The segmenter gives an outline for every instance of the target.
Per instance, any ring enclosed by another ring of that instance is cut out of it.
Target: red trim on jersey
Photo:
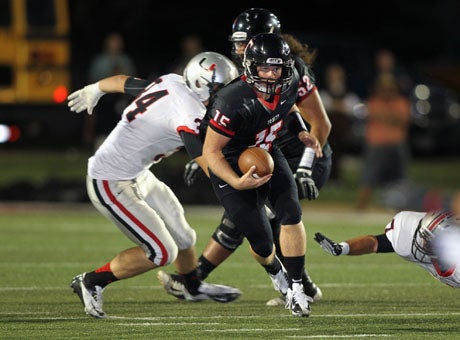
[[[108,184],[108,180],[102,180],[104,189],[106,193],[111,201],[113,203],[132,221],[142,230],[149,236],[150,236],[159,247],[162,253],[162,260],[159,266],[163,266],[167,261],[168,257],[168,253],[165,247],[155,235],[140,221],[124,206],[118,201],[112,193]]]
[[[276,90],[278,93],[275,93],[273,102],[268,102],[264,99],[262,98],[262,94],[256,90],[254,90],[255,93],[260,102],[267,108],[272,111],[274,111],[278,104],[280,100],[280,97],[279,92],[282,90],[279,88]],[[243,76],[242,74],[241,79],[246,82],[247,78],[244,74]]]
[[[261,94],[256,91],[256,95],[257,95],[259,101],[267,108],[272,111],[274,111],[276,108],[280,100],[280,96],[279,94],[275,94],[272,102],[268,102],[264,99],[262,98]]]
[[[314,92],[318,90],[318,89],[315,84],[315,86],[311,89],[312,90],[308,92],[304,95],[300,97],[299,96],[296,102],[298,104],[300,103],[307,98]]]
[[[183,125],[185,126],[178,126],[176,129],[176,130],[179,135],[182,131],[183,132],[189,133],[194,135],[198,135],[198,133],[192,129],[187,126]]]
[[[226,134],[233,137],[235,134],[235,132],[228,129],[220,125],[215,121],[212,118],[209,123],[214,127]]]
[[[387,233],[389,231],[394,229],[394,219],[392,219],[390,227],[386,228],[385,229],[385,233]]]

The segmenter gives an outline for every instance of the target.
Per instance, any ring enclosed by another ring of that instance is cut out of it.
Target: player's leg
[[[160,215],[165,224],[166,228],[179,249],[177,258],[174,262],[180,280],[179,290],[181,297],[196,301],[207,300],[212,299],[221,302],[228,302],[232,301],[240,296],[241,292],[237,289],[227,286],[204,283],[200,277],[196,255],[195,245],[196,239],[196,234],[189,224],[185,217],[184,211],[183,207],[174,193],[166,184],[159,180],[149,171],[138,178],[138,182],[140,189],[140,195],[147,203],[152,208]],[[160,280],[166,287],[168,278],[164,278],[165,272],[161,271],[157,274]]]
[[[328,144],[323,150],[323,157],[316,160],[313,168],[312,177],[318,190],[322,188],[328,180],[330,176],[332,164],[332,152]],[[315,303],[322,298],[322,291],[313,281],[308,273],[307,269],[305,267],[302,277],[302,281],[305,293],[312,298]],[[277,251],[277,255],[283,263],[284,257],[280,250],[279,239],[279,235],[281,224],[275,215],[272,210],[267,207],[268,211],[267,214],[270,218],[270,223],[272,227],[274,241]],[[284,306],[285,302],[285,297],[281,296],[269,300],[267,303],[268,306]],[[288,160],[291,171],[295,171],[300,160],[300,157],[303,153],[298,153],[299,157],[295,157]]]
[[[119,253],[110,261],[103,266],[92,271],[78,275],[72,280],[71,286],[78,295],[85,307],[85,311],[90,315],[98,318],[105,317],[102,307],[102,292],[107,285],[113,282],[141,274],[159,266],[168,264],[175,260],[178,250],[174,241],[165,227],[160,217],[139,197],[136,183],[132,181],[105,181],[93,179],[88,176],[87,183],[88,194],[93,204],[100,212],[114,223],[137,247],[127,249]]]
[[[322,292],[320,288],[315,284],[308,273],[307,269],[305,267],[302,276],[302,282],[304,289],[305,293],[312,298],[314,303],[322,299]],[[276,254],[282,263],[284,263],[284,257],[280,249],[279,239],[279,235],[281,227],[279,220],[272,214],[274,218],[270,219],[270,223],[272,227],[274,241],[276,249]],[[273,298],[267,301],[267,306],[285,306],[285,296],[281,295],[281,296]]]
[[[242,234],[236,229],[234,224],[231,222],[226,213],[224,213],[221,222],[209,240],[206,246],[198,260],[198,274],[203,281],[208,277],[210,273],[222,263],[241,245],[243,238]],[[183,300],[185,297],[183,293],[183,279],[181,275],[159,271],[158,276],[160,282],[167,293]]]
[[[306,242],[306,235],[305,228],[302,221],[302,210],[297,195],[297,188],[287,162],[281,152],[274,150],[271,155],[276,159],[277,166],[270,181],[271,189],[269,196],[269,200],[274,210],[275,214],[280,220],[281,226],[279,241],[281,253],[284,257],[284,266],[289,276],[290,281],[289,283],[290,287],[285,306],[289,307],[293,315],[298,316],[307,316],[311,313],[309,303],[312,299],[305,294],[302,283],[302,275],[304,271],[305,264]]]

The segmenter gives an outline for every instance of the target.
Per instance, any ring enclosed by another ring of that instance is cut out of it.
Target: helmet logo
[[[235,41],[246,41],[248,38],[248,34],[245,32],[237,31],[232,34],[232,40]]]
[[[202,76],[201,77],[203,80],[207,82],[207,85],[210,90],[211,90],[214,84],[216,76],[216,69],[217,65],[215,63],[211,64],[208,68],[203,65],[206,59],[207,58],[204,58],[200,60],[199,65],[200,67],[209,72],[212,72],[211,79],[207,79]]]
[[[207,58],[202,58],[204,59],[201,59],[199,63],[200,67],[201,67],[207,71],[212,71],[216,68],[216,64],[214,63],[210,65],[212,66],[208,67],[205,67],[203,64],[206,59]]]
[[[269,64],[283,64],[283,60],[280,58],[267,58],[266,63]]]

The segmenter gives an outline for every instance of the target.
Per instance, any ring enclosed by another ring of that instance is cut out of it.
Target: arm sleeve
[[[185,131],[181,131],[180,136],[184,144],[184,146],[187,152],[191,159],[194,159],[202,155],[202,151],[203,143],[199,135],[189,133]]]
[[[377,240],[378,244],[376,253],[387,253],[394,252],[394,249],[391,243],[387,237],[386,238],[386,234],[382,234],[374,236],[378,239]]]
[[[137,96],[148,86],[150,82],[144,79],[137,78],[133,77],[129,77],[126,81],[124,87],[124,92],[129,95],[136,97]]]

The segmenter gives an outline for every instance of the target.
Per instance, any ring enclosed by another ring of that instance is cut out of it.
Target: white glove
[[[79,90],[72,93],[68,97],[68,105],[71,111],[78,113],[87,110],[88,114],[91,115],[95,106],[96,106],[99,100],[105,93],[99,89],[99,83],[94,83],[84,87],[84,88]]]
[[[318,232],[316,233],[315,234],[314,239],[321,247],[324,251],[334,256],[338,256],[342,254],[343,250],[343,246],[342,245],[335,242],[328,238],[324,235]]]

